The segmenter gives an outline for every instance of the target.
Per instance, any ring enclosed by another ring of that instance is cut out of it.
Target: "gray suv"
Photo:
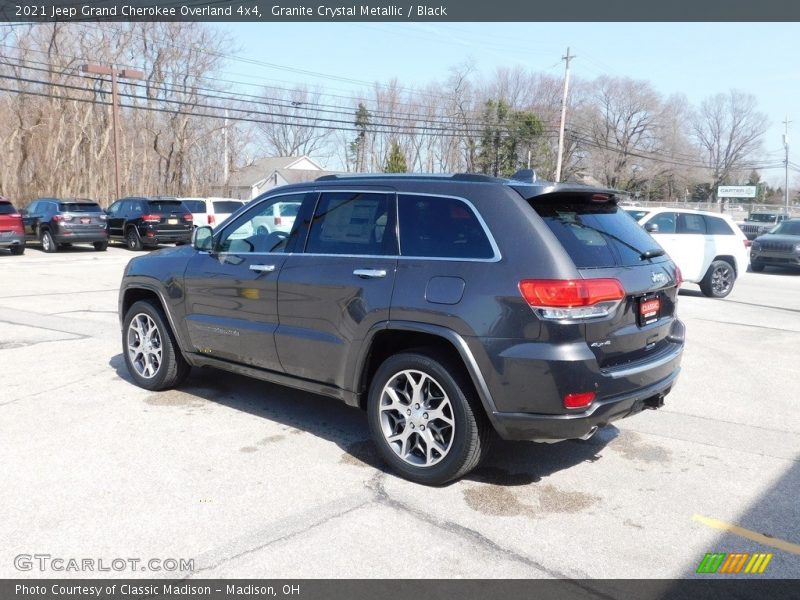
[[[164,390],[180,384],[192,366],[209,366],[333,397],[367,412],[370,429],[382,457],[403,477],[426,484],[441,484],[465,474],[478,464],[494,431],[505,439],[550,441],[590,437],[599,427],[647,408],[658,408],[675,383],[684,345],[684,326],[675,313],[681,273],[655,241],[616,205],[615,191],[570,184],[535,183],[470,175],[428,176],[326,176],[314,182],[280,187],[254,200],[215,231],[198,227],[191,247],[161,250],[129,261],[119,295],[123,355],[135,383],[149,390]],[[300,208],[291,230],[265,233],[256,226],[279,203],[296,202]]]

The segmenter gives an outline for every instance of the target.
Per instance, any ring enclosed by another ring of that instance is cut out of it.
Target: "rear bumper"
[[[656,384],[616,397],[595,402],[588,410],[577,414],[555,415],[542,415],[522,413],[494,413],[493,418],[497,432],[503,439],[516,440],[554,441],[569,439],[583,438],[593,433],[596,428],[603,427],[614,421],[636,414],[646,408],[658,408],[663,404],[664,398],[671,390],[681,369],[677,368],[666,378]]]
[[[24,234],[13,232],[0,232],[0,248],[8,248],[14,246],[25,246],[25,238]]]
[[[86,243],[103,242],[108,241],[108,231],[104,229],[102,230],[96,230],[88,232],[58,232],[53,234],[54,241],[59,244],[66,243]]]
[[[172,243],[179,242],[190,243],[193,231],[193,227],[191,226],[185,230],[165,230],[147,229],[139,233],[143,244],[148,245],[154,245],[162,243]]]

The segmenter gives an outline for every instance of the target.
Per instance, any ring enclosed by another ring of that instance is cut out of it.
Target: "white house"
[[[212,187],[212,195],[235,198],[248,201],[275,187],[292,183],[311,181],[321,176],[334,173],[325,170],[313,160],[307,156],[298,157],[277,157],[263,158],[237,171],[231,173],[227,185],[217,185]]]

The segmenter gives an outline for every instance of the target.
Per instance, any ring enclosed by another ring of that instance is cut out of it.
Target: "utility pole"
[[[96,64],[87,64],[82,67],[83,72],[87,73],[105,75],[111,75],[112,87],[112,117],[113,137],[115,180],[115,188],[116,198],[121,197],[120,176],[119,150],[118,143],[118,104],[117,81],[119,77],[126,79],[143,79],[145,74],[141,71],[129,69],[118,70],[113,66],[108,66]]]
[[[555,181],[560,183],[562,171],[562,164],[564,145],[564,137],[566,110],[568,94],[569,78],[569,70],[570,62],[575,56],[570,54],[570,49],[568,46],[566,55],[561,58],[566,61],[564,87],[564,91],[562,103],[561,117],[559,135],[557,160]]]
[[[788,125],[792,122],[788,120],[788,113],[784,122],[785,126],[785,132],[783,136],[783,139],[785,151],[785,179],[784,194],[785,214],[789,215],[789,198],[788,179],[789,157],[789,148]]]
[[[223,178],[223,184],[225,187],[225,196],[231,195],[228,189],[229,167],[228,124],[228,119],[229,113],[228,109],[225,109],[225,114],[223,134],[224,140],[224,155]]]

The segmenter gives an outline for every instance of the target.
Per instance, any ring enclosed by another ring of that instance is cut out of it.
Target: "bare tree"
[[[719,185],[727,182],[734,172],[743,168],[743,163],[761,147],[763,137],[768,125],[768,120],[765,114],[758,112],[755,96],[736,90],[732,90],[725,94],[717,94],[704,100],[692,118],[692,132],[702,152],[703,162],[709,170],[712,198],[716,198],[716,190]]]
[[[314,155],[324,151],[326,141],[332,133],[332,129],[324,127],[326,114],[320,106],[321,94],[320,90],[310,91],[302,84],[291,90],[284,90],[273,88],[265,88],[263,94],[266,105],[263,109],[276,115],[258,124],[257,128],[263,135],[265,152],[274,156],[289,156]]]

